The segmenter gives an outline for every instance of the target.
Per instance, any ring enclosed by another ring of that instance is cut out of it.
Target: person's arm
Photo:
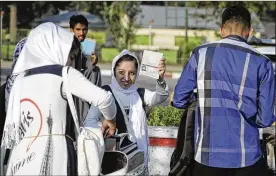
[[[95,74],[95,79],[94,84],[98,86],[99,87],[103,86],[102,85],[101,72],[99,67],[97,66],[95,66],[93,70]]]
[[[84,120],[84,124],[83,122],[84,127],[97,127],[101,116],[101,112],[100,112],[99,108],[93,105],[92,104],[85,119]],[[113,119],[109,119],[107,120],[111,120]]]
[[[269,136],[266,140],[274,146],[276,146],[276,135],[274,134],[273,134]]]
[[[189,101],[193,95],[194,88],[195,90],[197,86],[197,66],[196,55],[197,54],[193,53],[190,58],[183,71],[182,72],[180,79],[179,79],[175,88],[174,93],[172,104],[173,107],[184,109],[188,105]]]
[[[146,105],[149,106],[153,106],[161,103],[165,101],[169,96],[169,89],[167,85],[166,84],[165,80],[164,80],[161,82],[157,80],[156,87],[156,91],[154,91],[154,92],[147,89],[145,89],[144,100]]]
[[[111,93],[104,90],[100,88],[93,84],[88,80],[78,71],[71,67],[70,68],[68,74],[68,82],[70,90],[71,93],[76,96],[99,108],[99,110],[104,117],[109,120],[114,119],[114,118],[116,114],[116,107],[115,102]]]
[[[97,77],[97,81],[96,85],[100,87],[102,86],[102,80],[100,68],[98,66],[99,71]]]
[[[260,72],[260,83],[258,96],[258,100],[257,109],[258,107],[257,116],[253,117],[248,118],[255,123],[258,127],[267,127],[271,126],[276,119],[275,120],[274,110],[274,106],[275,88],[274,71],[271,60],[261,65]]]
[[[159,78],[157,80],[156,86],[156,90],[157,91],[153,92],[149,90],[145,89],[144,100],[146,105],[149,106],[153,106],[161,103],[165,101],[169,96],[169,90],[164,79],[164,77],[166,70],[166,60],[167,59],[163,58],[159,61],[158,65],[157,69],[158,69]]]

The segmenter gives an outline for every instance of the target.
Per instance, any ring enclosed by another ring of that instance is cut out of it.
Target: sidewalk
[[[177,65],[167,65],[166,68],[166,72],[165,77],[174,79],[178,79],[179,78],[181,73],[183,69],[183,66]],[[98,63],[97,65],[100,67],[102,75],[105,76],[111,76],[111,63]],[[5,61],[1,60],[1,68],[7,69],[11,68],[12,62],[10,61]]]

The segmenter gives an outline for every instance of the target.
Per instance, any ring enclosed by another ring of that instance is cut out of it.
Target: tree
[[[18,24],[17,22],[18,27],[26,28],[30,28],[30,23],[35,19],[40,18],[44,15],[52,15],[57,14],[59,10],[63,10],[72,2],[68,1],[59,1],[61,2],[56,1],[50,2],[52,1],[5,1],[1,2],[1,9],[5,11],[5,15],[3,19],[3,25],[6,29],[9,25],[9,17],[10,19],[8,5],[9,5],[13,4],[17,6],[17,18]]]
[[[135,39],[136,20],[138,15],[141,11],[140,6],[141,2],[127,1],[123,1],[125,2],[112,2],[111,4],[107,4],[107,2],[104,2],[104,7],[101,13],[104,19],[108,25],[107,32],[111,34],[114,40],[116,46],[118,50],[126,49],[130,49],[130,46],[134,43]]]
[[[276,15],[275,12],[275,2],[269,1],[188,1],[187,4],[188,7],[196,7],[200,8],[204,7],[206,8],[210,8],[214,9],[213,14],[219,15],[222,13],[223,9],[232,5],[237,4],[245,6],[250,12],[254,12],[259,16],[262,18],[264,17],[265,18],[269,12],[274,12],[270,14],[273,19],[275,20]]]

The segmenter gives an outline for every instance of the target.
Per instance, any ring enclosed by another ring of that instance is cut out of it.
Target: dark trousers
[[[194,163],[193,176],[268,176],[270,175],[268,172],[262,159],[259,160],[259,161],[252,165],[247,167],[241,168],[223,168],[211,167],[204,165],[201,164],[197,162]]]

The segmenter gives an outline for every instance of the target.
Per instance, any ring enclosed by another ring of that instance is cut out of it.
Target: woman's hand
[[[165,64],[166,59],[164,58],[162,58],[159,63],[158,65],[159,79],[158,79],[161,83],[163,81],[166,69],[166,62]]]
[[[103,137],[109,137],[114,135],[116,131],[116,122],[113,120],[107,120],[105,119],[102,123],[102,127],[101,127],[103,135],[105,136]]]

